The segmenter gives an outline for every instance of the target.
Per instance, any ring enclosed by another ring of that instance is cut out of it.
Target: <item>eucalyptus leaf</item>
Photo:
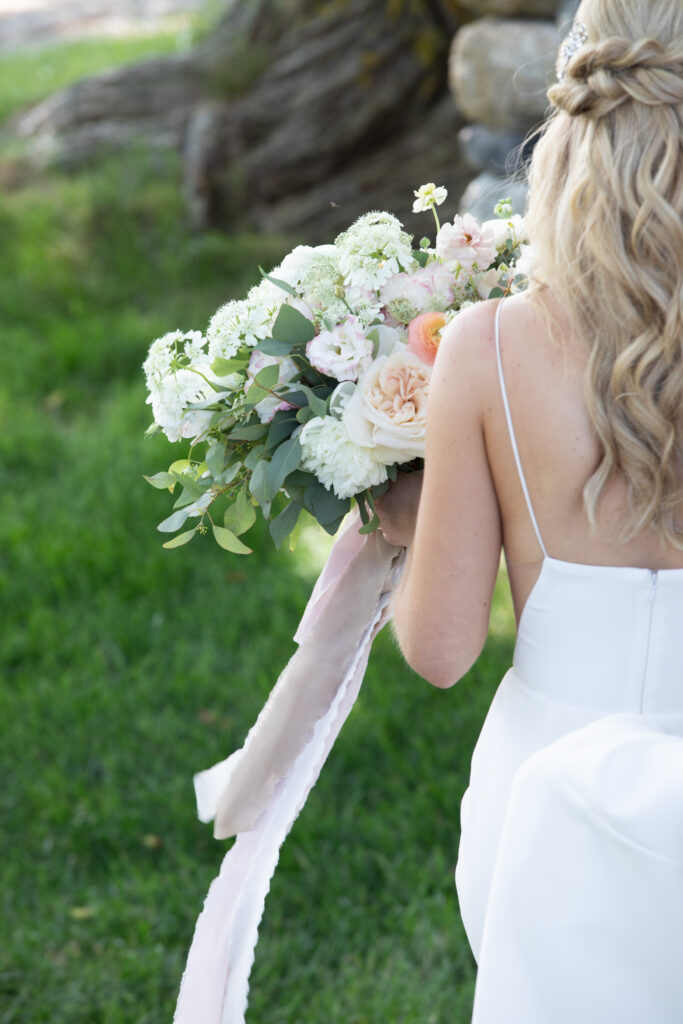
[[[265,446],[266,451],[273,449],[283,441],[290,437],[297,424],[297,418],[293,410],[278,410],[271,421]]]
[[[174,461],[169,468],[169,473],[174,474],[181,474],[191,467],[192,463],[188,458]]]
[[[262,444],[258,444],[251,449],[245,458],[244,463],[245,466],[248,470],[253,471],[262,459],[265,451],[265,446]]]
[[[242,441],[246,441],[259,440],[267,435],[268,431],[268,425],[260,423],[252,423],[236,427],[234,430],[230,431],[229,437],[231,441],[237,440]]]
[[[236,554],[248,554],[253,551],[245,545],[228,529],[212,524],[213,534],[218,544],[224,549]]]
[[[298,467],[301,459],[301,446],[298,438],[293,438],[282,443],[275,451],[266,469],[266,497],[272,500],[281,488],[286,477]]]
[[[328,523],[322,523],[320,524],[327,533],[332,536],[338,531],[339,527],[343,521],[346,513],[344,513],[336,519]]]
[[[259,270],[263,276],[263,278],[269,281],[289,294],[297,298],[297,293],[294,287],[282,280],[274,277],[268,274],[259,266]]]
[[[328,409],[325,399],[316,394],[314,390],[305,384],[300,384],[300,388],[304,393],[308,401],[308,405],[316,416],[323,417],[327,415]]]
[[[292,485],[303,487],[307,487],[315,485],[321,486],[314,474],[308,471],[298,469],[289,474],[285,481],[285,486],[288,487]]]
[[[173,538],[163,543],[161,547],[168,549],[182,546],[190,542],[196,533],[196,529],[193,529],[177,535]]]
[[[232,358],[228,359],[221,357],[216,357],[211,364],[211,371],[218,377],[223,377],[245,369],[245,358]]]
[[[246,490],[243,489],[239,491],[235,502],[226,509],[224,516],[224,527],[237,536],[245,532],[254,524],[256,516],[256,511],[247,494]]]
[[[280,367],[274,363],[265,367],[258,372],[254,378],[253,382],[246,393],[245,397],[247,405],[254,405],[271,394],[273,388],[278,384]]]
[[[272,332],[273,337],[280,341],[289,342],[292,346],[299,345],[304,345],[315,336],[315,325],[293,306],[285,304],[281,308],[273,325]]]
[[[214,479],[218,479],[223,471],[227,454],[225,447],[221,444],[216,444],[207,449],[206,460],[207,466]]]
[[[253,471],[249,483],[249,489],[260,506],[264,506],[269,503],[269,497],[266,490],[266,477],[267,463],[263,461],[258,462]]]
[[[167,489],[172,493],[176,483],[175,477],[171,474],[167,472],[159,472],[151,476],[144,475],[144,479],[156,489]]]
[[[294,527],[289,536],[289,548],[290,552],[294,552],[300,536],[303,516],[299,516]]]
[[[316,519],[323,527],[346,514],[350,507],[350,498],[340,499],[331,491],[329,491],[319,483],[316,488],[309,488],[305,490],[311,492],[308,499],[310,503],[310,510]]]
[[[297,409],[296,418],[300,424],[304,424],[310,420],[310,419],[315,418],[315,413],[310,406],[304,406],[298,410]]]
[[[228,484],[235,478],[242,466],[242,464],[239,460],[230,464],[221,474],[217,481],[222,484]]]
[[[505,293],[503,289],[497,286],[492,289],[489,293],[489,299],[501,298],[504,297]]]
[[[211,485],[210,480],[197,480],[187,474],[173,473],[174,478],[180,483],[196,498],[200,498]]]
[[[279,514],[270,521],[269,526],[269,530],[277,550],[280,550],[282,543],[295,527],[302,509],[301,505],[292,500]]]
[[[173,505],[173,509],[180,509],[192,504],[197,501],[197,495],[193,493],[184,487],[179,496]]]
[[[268,338],[260,340],[255,347],[260,351],[266,354],[274,356],[283,356],[289,354],[294,346],[292,343],[273,338]]]
[[[161,532],[174,532],[180,528],[185,522],[189,514],[187,509],[183,508],[176,511],[170,516],[157,525],[157,529]]]

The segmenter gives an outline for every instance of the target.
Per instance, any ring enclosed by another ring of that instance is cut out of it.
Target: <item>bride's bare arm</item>
[[[492,381],[496,381],[493,315],[496,303],[482,303],[460,314],[444,334],[433,371],[428,404],[425,467],[414,534],[405,571],[393,603],[395,634],[408,663],[432,684],[446,688],[459,680],[479,656],[487,635],[491,602],[500,558],[502,539],[499,509],[486,452],[484,429],[485,410],[492,399]]]

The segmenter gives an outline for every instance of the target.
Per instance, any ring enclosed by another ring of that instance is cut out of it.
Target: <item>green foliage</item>
[[[178,454],[162,435],[143,438],[149,416],[140,369],[150,339],[170,328],[202,325],[222,300],[245,293],[257,262],[272,266],[292,247],[292,240],[188,234],[179,198],[177,169],[169,160],[141,152],[75,178],[49,177],[0,198],[2,317],[0,396],[0,611],[0,694],[3,848],[0,870],[1,918],[7,925],[0,950],[0,1019],[6,1024],[165,1024],[170,1021],[194,923],[225,850],[196,819],[191,776],[238,748],[295,645],[291,639],[329,544],[304,507],[289,542],[302,534],[296,553],[274,551],[271,533],[280,515],[289,527],[290,507],[251,525],[249,563],[219,549],[209,535],[171,552],[162,549],[152,526],[168,509],[168,495],[144,484],[143,474],[153,474],[162,488],[194,479],[186,459],[174,462],[170,479],[154,472]],[[386,1021],[396,1024],[465,1024],[470,1020],[474,967],[459,920],[452,876],[458,845],[458,811],[474,742],[495,687],[511,659],[511,607],[500,583],[487,649],[467,679],[450,692],[434,690],[408,670],[387,628],[375,643],[361,697],[287,842],[268,900],[251,985],[249,1024],[341,1024]],[[332,522],[345,506],[297,469],[287,479],[309,506],[324,507]],[[33,89],[34,58],[11,58],[21,104]],[[196,537],[189,528],[166,545]],[[237,537],[240,523],[223,523]]]
[[[83,40],[40,48],[32,52],[3,53],[0,63],[0,122],[18,111],[40,101],[52,93],[84,77],[114,67],[178,50],[187,43],[185,31],[126,38],[107,38]]]

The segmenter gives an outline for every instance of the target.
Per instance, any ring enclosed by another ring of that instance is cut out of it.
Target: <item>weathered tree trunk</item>
[[[449,43],[460,22],[458,3],[445,0],[232,0],[212,32],[187,53],[157,59],[81,81],[23,116],[18,126],[44,160],[76,167],[110,145],[135,140],[178,149],[184,156],[186,194],[193,223],[300,231],[312,240],[319,240],[371,207],[390,207],[403,216],[409,229],[425,228],[424,220],[411,223],[410,198],[426,176],[448,186],[458,198],[468,175],[458,164],[456,134],[462,122],[448,93],[447,62]]]

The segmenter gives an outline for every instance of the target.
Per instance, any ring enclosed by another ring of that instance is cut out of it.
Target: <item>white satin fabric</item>
[[[455,877],[462,917],[478,967],[473,1024],[679,1024],[683,1019],[683,571],[575,564],[548,557],[536,523],[518,454],[499,358],[502,392],[514,451],[531,516],[545,556],[540,575],[525,606],[519,627],[513,663],[496,693],[473,754],[470,782],[461,806],[462,835]],[[499,317],[495,330],[500,354]]]

